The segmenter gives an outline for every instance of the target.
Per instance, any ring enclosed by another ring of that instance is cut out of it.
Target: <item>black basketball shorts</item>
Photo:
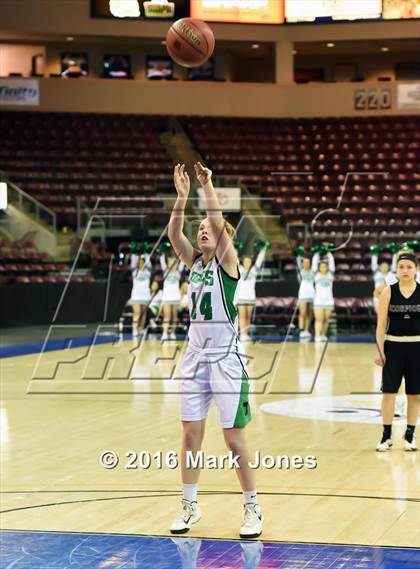
[[[386,359],[382,374],[382,393],[397,393],[404,377],[405,383],[405,391],[407,395],[416,395],[420,394],[420,342],[397,342],[386,340],[384,346],[384,353]]]

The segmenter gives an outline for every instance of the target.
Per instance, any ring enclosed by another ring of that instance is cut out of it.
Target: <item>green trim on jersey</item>
[[[247,374],[242,366],[242,376],[240,396],[238,407],[233,426],[233,428],[242,428],[251,421],[252,417],[248,396],[249,394],[249,383]]]
[[[233,325],[235,321],[237,316],[237,309],[234,303],[234,299],[236,290],[237,289],[238,281],[232,277],[229,276],[224,270],[219,267],[219,274],[221,277],[221,283],[223,291],[224,296],[224,300],[226,300],[226,304],[225,308],[227,308],[229,318]]]

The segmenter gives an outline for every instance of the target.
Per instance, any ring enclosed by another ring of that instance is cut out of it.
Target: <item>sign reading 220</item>
[[[392,101],[390,89],[376,88],[378,89],[358,89],[354,91],[354,106],[355,110],[382,110],[391,108],[391,103]]]

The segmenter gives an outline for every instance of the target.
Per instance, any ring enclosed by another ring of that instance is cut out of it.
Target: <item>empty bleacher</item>
[[[272,212],[281,216],[287,224],[306,224],[315,242],[329,241],[339,245],[345,241],[350,232],[352,237],[344,249],[335,252],[338,280],[364,280],[370,276],[370,260],[369,245],[418,238],[420,229],[420,116],[381,116],[301,119],[258,119],[185,117],[182,122],[210,166],[218,175],[235,180],[257,190],[270,205]],[[283,254],[284,273],[295,275],[294,258]]]
[[[69,263],[57,262],[52,259],[47,253],[38,251],[35,245],[32,241],[11,241],[3,239],[0,242],[0,284],[10,284],[21,283],[25,284],[38,283],[67,282],[69,278],[71,265]],[[80,274],[79,270],[71,275],[71,282],[94,282],[96,278],[91,274]]]
[[[112,203],[114,212],[121,204],[125,214],[130,209],[137,212],[140,201],[142,208],[159,209],[162,205],[156,194],[157,183],[170,184],[172,164],[159,139],[159,130],[164,124],[164,117],[147,117],[136,115],[110,115],[71,113],[29,113],[7,112],[1,114],[0,125],[3,135],[0,142],[0,169],[6,172],[10,179],[28,193],[56,212],[59,226],[76,227],[76,200],[81,198],[88,207],[96,206],[98,197],[104,198],[101,205]]]
[[[420,116],[395,116],[294,119],[260,119],[217,117],[181,117],[180,122],[215,174],[245,185],[259,193],[275,214],[288,224],[306,224],[311,230],[312,239],[340,244],[350,232],[352,237],[347,246],[335,253],[338,280],[364,280],[370,278],[370,244],[418,238],[420,225]],[[100,208],[112,207],[113,212],[138,213],[139,208],[155,213],[154,220],[164,222],[167,218],[159,198],[159,187],[170,187],[172,183],[172,162],[159,137],[169,117],[157,116],[69,113],[3,112],[0,119],[3,135],[0,141],[0,169],[6,171],[10,179],[57,213],[59,225],[76,226],[76,200],[81,200],[91,208],[100,201]],[[283,273],[293,279],[295,271],[293,255],[281,252]]]

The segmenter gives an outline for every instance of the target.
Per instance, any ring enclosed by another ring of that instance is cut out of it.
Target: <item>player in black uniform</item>
[[[403,253],[398,257],[397,268],[397,274],[398,282],[385,288],[381,294],[379,302],[376,337],[377,345],[377,354],[375,358],[375,363],[383,367],[382,380],[382,386],[383,398],[382,402],[383,436],[376,448],[377,451],[388,451],[392,445],[392,422],[394,414],[395,398],[404,376],[408,406],[407,413],[407,427],[404,438],[405,450],[410,451],[417,450],[415,434],[415,428],[418,416],[420,387],[420,284],[416,282],[417,259],[413,253]]]

